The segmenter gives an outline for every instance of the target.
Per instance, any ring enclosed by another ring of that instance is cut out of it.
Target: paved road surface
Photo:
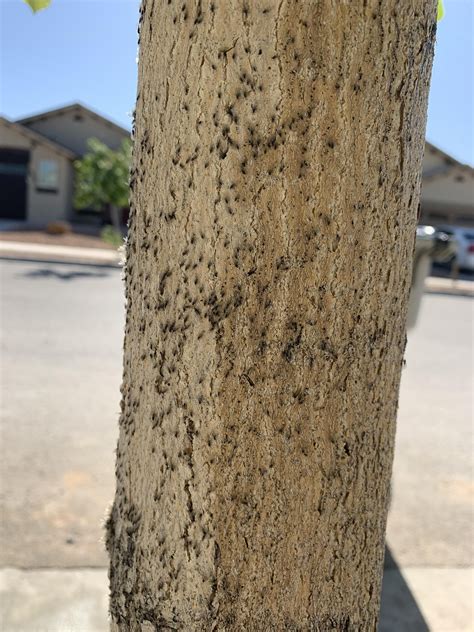
[[[474,497],[473,474],[473,412],[472,387],[474,383],[473,347],[474,302],[472,298],[424,294],[419,322],[413,331],[408,333],[406,364],[402,377],[393,483],[393,493],[387,536],[393,555],[401,566],[471,566],[473,562],[473,503]]]
[[[0,564],[23,567],[59,567],[104,565],[106,560],[101,541],[103,516],[112,496],[114,457],[120,396],[122,329],[125,311],[119,270],[97,267],[9,262],[0,262],[2,301],[2,377],[1,486],[3,506],[1,510],[1,541],[9,544],[0,548]]]
[[[1,438],[2,543],[0,565],[27,569],[105,566],[101,524],[113,492],[113,466],[119,404],[123,308],[120,272],[108,268],[0,261],[2,301],[2,394],[3,424]],[[440,593],[439,599],[446,611],[462,586],[470,588],[465,570],[472,564],[472,412],[470,392],[473,377],[472,354],[472,322],[474,300],[467,298],[432,294],[424,296],[420,321],[409,337],[406,367],[403,372],[392,502],[388,530],[393,582],[386,584],[386,601],[396,604],[402,598],[409,624],[392,623],[386,614],[380,630],[427,631],[424,617],[410,591],[420,595]],[[27,586],[26,593],[46,581],[43,575],[30,583],[21,575],[16,586]],[[454,627],[438,629],[458,631],[464,628],[453,623],[467,604],[460,599],[456,615],[449,615]],[[10,598],[24,604],[22,589],[6,589]],[[105,592],[94,595],[94,603],[104,598]],[[408,586],[395,565],[403,567]],[[451,597],[445,579],[452,578]],[[395,605],[394,616],[398,617],[401,608]],[[96,581],[105,589],[104,578]],[[55,587],[62,583],[55,575]],[[449,566],[449,576],[442,573]]]

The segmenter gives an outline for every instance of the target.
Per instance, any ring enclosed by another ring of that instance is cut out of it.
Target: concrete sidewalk
[[[0,625],[3,632],[108,632],[107,606],[108,602],[107,570],[103,569],[49,570],[31,570],[3,569],[0,573]],[[472,597],[472,570],[464,568],[406,568],[401,574],[398,568],[385,569],[379,632],[470,632],[473,628]]]
[[[121,258],[120,251],[113,249],[91,248],[38,244],[10,241],[0,241],[0,258],[55,262],[60,263],[83,263],[109,265],[119,265]]]

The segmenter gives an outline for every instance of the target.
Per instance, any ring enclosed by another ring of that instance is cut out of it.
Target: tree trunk
[[[386,514],[417,209],[436,15],[436,0],[338,1],[147,0],[142,4],[139,77],[126,283],[127,308],[116,499],[106,528],[110,565],[112,629],[121,631],[177,629],[187,631],[375,630],[378,616]]]

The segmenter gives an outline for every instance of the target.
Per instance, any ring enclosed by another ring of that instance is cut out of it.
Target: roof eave
[[[76,109],[79,109],[109,126],[114,128],[125,136],[130,136],[131,131],[85,105],[80,102],[75,102],[50,110],[48,110],[16,120],[16,122],[22,125],[27,125],[31,123],[44,118],[44,119]]]
[[[14,129],[24,136],[35,142],[46,146],[58,153],[71,160],[75,160],[79,158],[79,156],[70,150],[58,144],[44,136],[32,130],[16,121],[12,121],[2,116],[1,115],[0,120],[8,126]]]

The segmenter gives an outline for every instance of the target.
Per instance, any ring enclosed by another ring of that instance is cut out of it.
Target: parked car
[[[411,288],[407,318],[407,328],[410,329],[414,327],[418,317],[421,301],[424,291],[425,280],[428,275],[433,263],[443,263],[450,260],[456,256],[457,248],[457,244],[455,238],[444,231],[431,226],[419,225],[416,231],[416,237]]]
[[[474,271],[474,228],[466,228],[454,226],[441,226],[437,229],[448,235],[455,239],[457,247],[457,252],[453,257],[453,263],[455,263],[460,270]]]

